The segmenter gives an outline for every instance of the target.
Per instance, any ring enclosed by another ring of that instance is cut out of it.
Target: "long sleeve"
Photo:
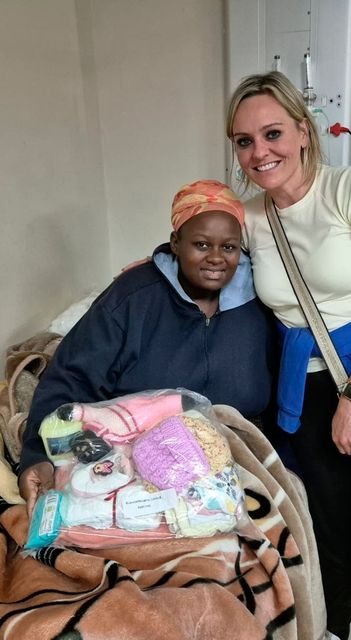
[[[23,439],[23,445],[20,466],[20,473],[30,466],[47,458],[38,430],[43,419],[63,403],[75,401],[84,402],[98,402],[112,397],[118,375],[118,359],[124,340],[124,334],[101,299],[89,309],[89,310],[62,341],[57,350],[49,366],[41,379],[34,395]]]

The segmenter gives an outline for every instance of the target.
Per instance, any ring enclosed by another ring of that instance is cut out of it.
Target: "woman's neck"
[[[216,297],[212,299],[208,299],[204,300],[204,299],[193,300],[198,306],[203,313],[204,313],[207,318],[210,318],[215,315],[215,314],[218,310],[219,300],[219,295],[218,293]]]
[[[311,187],[314,179],[306,180],[296,189],[282,187],[269,191],[269,194],[278,208],[283,209],[293,205],[303,199],[303,197],[307,194]]]
[[[200,289],[196,287],[191,285],[188,280],[184,276],[179,268],[178,279],[184,291],[208,318],[212,317],[218,310],[219,298],[220,290],[215,291]]]

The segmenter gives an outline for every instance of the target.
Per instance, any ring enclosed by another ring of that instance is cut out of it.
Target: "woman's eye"
[[[274,140],[278,138],[281,134],[282,133],[278,130],[272,130],[268,132],[267,132],[266,136],[268,140]]]
[[[247,137],[242,137],[244,138],[240,138],[236,139],[235,144],[236,142],[237,147],[242,148],[248,147],[251,142],[251,139]]]

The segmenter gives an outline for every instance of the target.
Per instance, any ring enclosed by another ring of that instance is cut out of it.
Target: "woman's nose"
[[[223,260],[220,248],[213,247],[207,256],[207,260],[212,263],[219,263]]]
[[[260,159],[266,157],[269,152],[268,146],[266,141],[264,140],[256,140],[253,145],[253,157],[257,159]]]

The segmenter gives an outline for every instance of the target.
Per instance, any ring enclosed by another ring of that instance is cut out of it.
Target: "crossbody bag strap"
[[[313,298],[304,280],[289,243],[282,224],[279,217],[274,202],[266,192],[265,197],[265,211],[281,258],[286,270],[289,280],[314,337],[337,388],[339,394],[342,392],[348,380],[348,375],[335,348],[323,319]]]

